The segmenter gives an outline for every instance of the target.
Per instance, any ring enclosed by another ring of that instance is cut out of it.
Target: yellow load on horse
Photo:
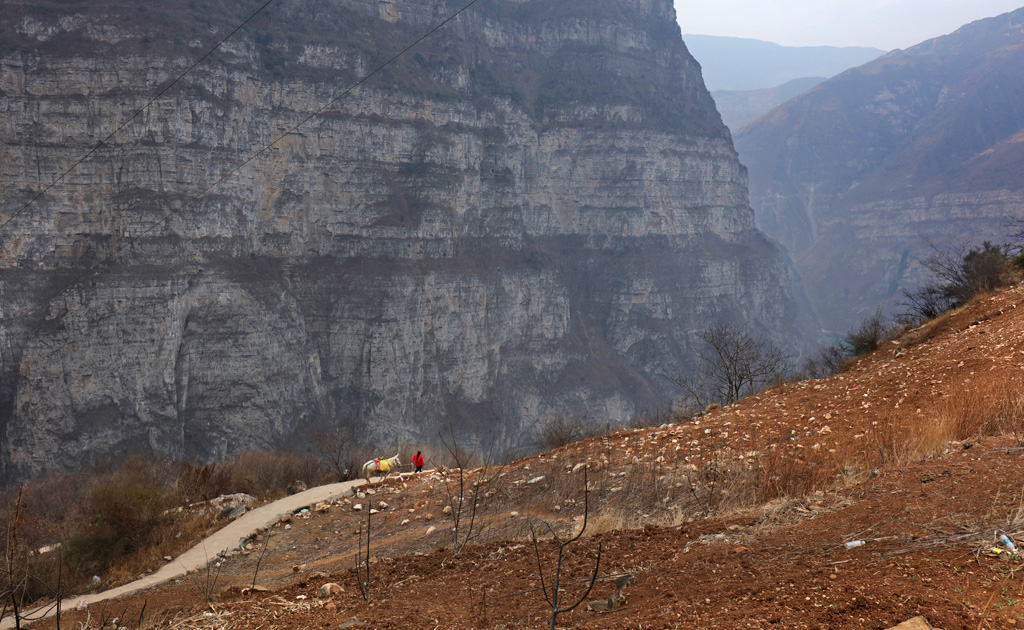
[[[380,458],[376,458],[365,463],[362,468],[362,475],[366,480],[368,484],[372,473],[382,473],[385,480],[392,469],[402,464],[397,454],[393,457],[384,459]]]

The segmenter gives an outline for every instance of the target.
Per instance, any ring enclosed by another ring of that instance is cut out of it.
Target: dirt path
[[[153,587],[204,566],[219,554],[239,547],[243,541],[257,531],[275,523],[284,515],[352,492],[353,488],[366,483],[361,479],[315,487],[251,510],[208,537],[157,571],[130,583],[102,592],[72,597],[61,602],[61,610],[68,610],[115,598]],[[40,620],[51,616],[57,611],[53,603],[24,613],[23,620]],[[14,618],[9,616],[0,620],[0,630],[14,627]],[[372,477],[371,483],[381,479]]]

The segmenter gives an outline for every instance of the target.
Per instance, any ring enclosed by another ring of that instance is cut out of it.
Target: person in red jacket
[[[424,464],[424,459],[420,451],[417,451],[416,455],[412,458],[412,463],[415,467],[415,472],[421,472]]]

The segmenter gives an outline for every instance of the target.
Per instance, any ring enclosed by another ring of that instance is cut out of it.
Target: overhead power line
[[[17,211],[0,224],[0,231],[55,186],[98,150],[106,145],[108,141],[127,126],[182,79],[271,4],[277,0],[267,0],[261,7],[229,33],[154,96],[141,108],[136,111],[113,131],[77,160],[67,169],[34,196]]]
[[[251,162],[275,146],[286,136],[295,132],[309,121],[321,114],[368,80],[439,30],[478,2],[480,0],[472,0],[465,5],[434,26],[413,42],[353,83],[336,96],[291,127],[270,142],[254,152],[207,187],[170,211],[154,224],[120,244],[109,254],[72,279],[64,286],[36,305],[17,314],[4,325],[8,328],[48,304],[54,299],[79,283],[133,244],[142,237],[146,236],[200,199]],[[269,0],[261,10],[275,0]],[[168,87],[161,94],[167,91]]]

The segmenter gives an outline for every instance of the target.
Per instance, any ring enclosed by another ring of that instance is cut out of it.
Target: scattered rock
[[[338,584],[334,582],[330,582],[322,585],[318,591],[317,597],[321,599],[326,599],[334,595],[340,594],[344,592],[344,589]]]
[[[286,488],[289,495],[297,494],[304,491],[308,489],[307,485],[304,481],[300,480],[296,480]]]
[[[453,510],[452,509],[451,505],[446,505],[441,511],[445,514],[451,514]]]
[[[292,567],[292,571],[296,573],[301,572],[306,567],[305,563],[300,565],[295,565]]]
[[[270,590],[268,588],[260,585],[255,585],[251,587],[245,587],[241,589],[240,594],[243,596],[248,596],[256,592],[267,592]]]
[[[383,510],[387,509],[389,506],[389,504],[381,500],[378,504],[378,509]]]
[[[426,534],[428,535],[436,531],[436,526],[431,526],[426,530]]]
[[[361,503],[357,503],[352,506],[353,511],[360,511],[364,508],[363,507]]]
[[[362,626],[365,624],[360,621],[355,617],[353,617],[339,625],[339,630],[346,630],[353,627],[358,626]]]
[[[903,622],[889,629],[890,630],[935,630],[933,626],[922,616],[918,616]]]
[[[221,518],[232,520],[236,519],[243,515],[248,511],[246,505],[240,505],[233,508],[226,508],[220,513]]]

